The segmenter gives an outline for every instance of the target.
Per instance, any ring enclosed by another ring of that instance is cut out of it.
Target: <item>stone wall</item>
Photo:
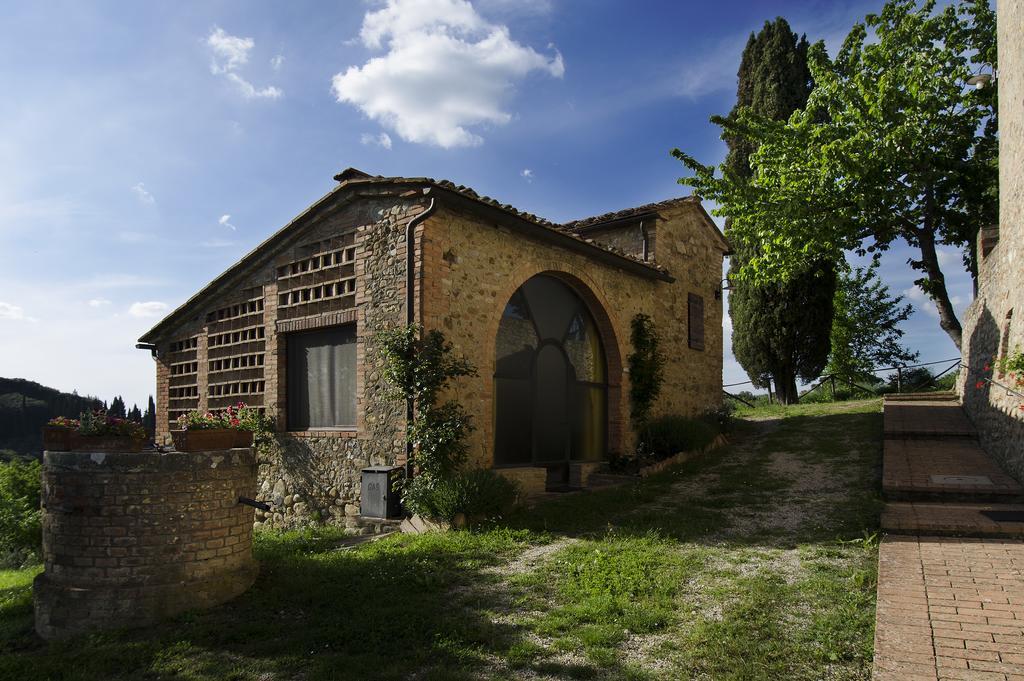
[[[405,324],[406,266],[405,231],[409,220],[427,207],[425,202],[366,191],[359,197],[338,200],[296,231],[288,242],[265,254],[262,263],[225,282],[214,297],[217,302],[195,307],[192,317],[170,332],[158,349],[158,440],[166,440],[173,413],[182,408],[212,409],[239,401],[263,407],[276,421],[280,433],[270,445],[259,448],[259,499],[273,505],[271,513],[257,512],[256,523],[285,529],[317,519],[355,527],[359,504],[361,468],[370,465],[392,465],[405,463],[404,404],[387,397],[373,340],[379,330]],[[356,326],[357,384],[357,422],[354,430],[289,431],[287,420],[287,334],[353,322]],[[352,276],[354,289],[350,297],[282,306],[286,285],[293,287],[318,283],[317,273],[281,278],[281,271],[325,248],[353,248],[351,263],[343,264],[341,276]],[[240,394],[228,399],[210,396],[209,385],[220,380],[212,369],[223,351],[225,357],[238,354],[259,356],[258,364],[239,379],[262,381],[264,389],[257,394]],[[259,324],[261,336],[246,343],[234,343],[225,350],[209,347],[208,338],[221,332],[230,323],[229,332]],[[243,322],[211,320],[210,315],[251,298],[259,290],[260,309]],[[177,400],[171,392],[187,382],[198,386],[195,400]],[[174,375],[170,365],[195,358],[196,374]],[[195,350],[186,341],[195,338]]]
[[[261,250],[258,261],[220,282],[203,303],[196,303],[158,345],[158,438],[165,438],[175,414],[187,409],[216,409],[238,400],[259,406],[276,419],[279,433],[272,444],[259,448],[259,500],[271,503],[273,511],[256,513],[256,523],[282,529],[317,520],[357,527],[362,467],[405,464],[404,403],[389,398],[373,339],[379,331],[406,323],[406,232],[409,221],[429,206],[422,192],[367,186],[354,193],[343,193],[298,221],[287,238]],[[628,451],[634,444],[628,421],[628,378],[623,369],[628,353],[630,320],[641,311],[652,316],[665,340],[667,381],[655,413],[696,414],[721,403],[722,305],[718,296],[723,246],[696,203],[681,202],[663,209],[659,218],[645,217],[652,259],[668,268],[677,281],[669,283],[627,272],[487,222],[476,212],[461,212],[439,196],[436,212],[416,228],[415,276],[416,322],[443,331],[478,368],[479,377],[458,381],[454,394],[472,414],[477,428],[471,438],[472,458],[480,465],[491,466],[493,437],[491,390],[497,324],[508,298],[530,275],[552,271],[572,285],[591,308],[603,336],[609,367],[609,444],[612,451]],[[356,325],[357,383],[357,424],[349,430],[290,431],[287,420],[287,334],[351,322]],[[295,300],[296,291],[321,283],[326,275],[310,264],[324,249],[342,249],[346,259],[336,275],[351,281],[352,291],[328,300]],[[705,348],[700,351],[687,346],[687,295],[696,293],[704,299]],[[624,224],[612,230],[598,229],[590,239],[609,239],[637,254],[642,245],[639,225]],[[252,389],[252,393],[220,395],[217,386],[233,382]],[[237,356],[247,357],[243,366],[223,366]],[[524,473],[532,487],[543,477]]]
[[[45,452],[42,483],[44,571],[34,583],[36,630],[45,639],[61,638],[103,629],[147,625],[187,610],[212,607],[243,593],[254,581],[258,570],[252,554],[253,508],[237,503],[240,496],[252,498],[257,490],[255,457],[249,448],[197,453],[159,453]]]
[[[1019,409],[1024,399],[985,382],[978,389],[977,382],[986,376],[1006,385],[1015,385],[1011,377],[985,371],[984,366],[1016,349],[1024,350],[1024,173],[1024,56],[1019,47],[1019,28],[1024,20],[1024,4],[1017,2],[1000,3],[998,17],[999,40],[1000,216],[998,230],[984,228],[979,236],[979,292],[964,318],[963,361],[970,369],[961,373],[958,387],[965,408],[977,427],[983,446],[999,460],[1009,472],[1019,479],[1024,479],[1024,413]]]
[[[647,228],[657,236],[651,259],[667,268],[676,279],[674,283],[642,278],[577,254],[526,239],[500,225],[483,223],[478,216],[444,207],[426,221],[424,236],[425,278],[423,320],[427,328],[439,328],[477,368],[479,376],[460,380],[452,394],[473,414],[476,429],[470,439],[471,460],[480,467],[492,465],[493,431],[492,381],[498,323],[507,301],[518,287],[535,274],[550,273],[560,277],[576,290],[590,306],[602,334],[609,366],[609,449],[628,452],[635,444],[628,418],[629,379],[623,368],[632,349],[629,340],[631,319],[640,312],[650,315],[664,340],[666,380],[654,414],[695,415],[722,403],[722,301],[716,294],[720,287],[723,247],[695,204],[683,203],[661,212],[661,217]],[[687,301],[689,292],[704,298],[705,347],[701,351],[688,347]],[[531,481],[540,477],[523,474]]]

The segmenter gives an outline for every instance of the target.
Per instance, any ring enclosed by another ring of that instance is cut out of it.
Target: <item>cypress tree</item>
[[[108,409],[108,414],[113,417],[126,418],[126,407],[122,397],[118,395],[113,398]]]
[[[806,268],[784,282],[767,285],[755,285],[731,276],[760,253],[759,243],[731,238],[734,253],[730,261],[729,313],[733,326],[733,353],[756,387],[765,389],[774,381],[780,401],[788,404],[798,400],[796,377],[808,381],[818,378],[829,356],[836,274],[834,263],[820,262]],[[779,17],[773,22],[767,22],[759,33],[751,35],[744,50],[738,75],[737,102],[730,116],[735,116],[741,108],[748,107],[764,117],[785,121],[796,110],[804,108],[813,85],[807,62],[808,41],[794,33],[785,19]],[[757,144],[741,138],[725,136],[729,151],[724,166],[725,172],[747,180],[753,177],[750,161]],[[765,225],[760,233],[771,234],[771,225]],[[728,220],[725,233],[731,237]]]
[[[155,433],[156,417],[156,408],[153,396],[150,394],[148,401],[147,407],[142,420],[144,426],[150,438],[153,437]]]

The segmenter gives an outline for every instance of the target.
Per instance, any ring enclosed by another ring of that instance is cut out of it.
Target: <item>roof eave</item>
[[[258,260],[265,250],[284,238],[294,225],[313,216],[324,207],[326,203],[337,195],[344,185],[339,185],[312,204],[281,228],[251,250],[236,262],[170,313],[137,340],[141,343],[153,343],[159,340],[164,332],[190,308],[213,290],[225,283],[240,269]]]
[[[434,186],[430,191],[442,197],[442,200],[475,212],[517,231],[529,237],[552,244],[583,255],[592,259],[642,277],[671,283],[676,279],[667,272],[608,250],[602,247],[561,231],[543,226],[512,214],[498,207],[487,204],[442,187]]]

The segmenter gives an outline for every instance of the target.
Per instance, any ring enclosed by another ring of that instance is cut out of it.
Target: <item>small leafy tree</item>
[[[739,276],[760,280],[781,280],[820,259],[841,262],[845,251],[877,254],[901,240],[918,252],[907,264],[922,275],[914,283],[937,304],[940,326],[960,348],[962,329],[951,303],[937,251],[938,245],[971,246],[979,226],[997,221],[998,155],[995,81],[980,89],[968,86],[967,79],[980,72],[993,72],[996,66],[995,14],[986,0],[961,0],[937,10],[935,0],[888,0],[880,12],[855,25],[833,60],[819,42],[807,54],[814,85],[806,106],[782,122],[744,109],[733,118],[713,117],[728,135],[747,139],[758,145],[750,160],[753,181],[725,169],[721,176],[678,149],[673,152],[695,175],[679,180],[720,205],[716,213],[730,217],[733,234],[759,241],[763,250],[748,262]],[[974,270],[969,247],[965,266]]]
[[[892,297],[887,286],[877,277],[877,266],[873,265],[866,268],[857,268],[843,273],[834,299],[835,311],[832,324],[831,343],[827,372],[855,381],[866,381],[872,378],[872,369],[881,366],[892,366],[913,362],[918,358],[918,353],[911,351],[901,343],[904,333],[899,325],[909,318],[913,310],[912,305],[902,305],[903,296]]]
[[[39,462],[15,459],[5,463],[0,463],[0,567],[18,567],[25,562],[37,559],[41,546],[41,515],[40,504],[41,468]]]
[[[660,340],[652,320],[648,315],[640,313],[631,320],[631,343],[634,351],[628,357],[630,380],[630,399],[632,424],[637,432],[643,432],[645,426],[649,420],[652,407],[660,393],[664,377],[664,359],[660,349]]]
[[[412,512],[429,515],[435,507],[430,499],[446,476],[453,475],[466,460],[467,450],[465,438],[473,429],[471,417],[455,399],[438,404],[438,396],[455,378],[476,375],[476,370],[468,360],[454,355],[452,346],[438,329],[423,333],[417,324],[380,333],[377,339],[383,361],[383,375],[392,387],[393,398],[411,401],[414,416],[406,431],[406,439],[413,445],[417,475],[406,483],[404,502]]]

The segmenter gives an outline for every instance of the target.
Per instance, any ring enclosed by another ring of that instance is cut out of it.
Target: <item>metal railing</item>
[[[977,371],[965,364],[959,365],[969,373],[978,376],[979,380],[1001,389],[1005,390],[1007,395],[1012,395],[1024,399],[1024,394],[1014,388],[1001,383],[984,374]]]
[[[868,372],[873,375],[896,371],[896,392],[903,392],[903,372],[908,370],[938,365],[950,364],[946,369],[909,389],[908,392],[915,392],[930,384],[935,384],[938,379],[955,369],[962,367],[961,358],[957,358],[909,365],[900,365],[889,367],[877,367]],[[847,377],[834,374],[822,377],[807,391],[797,396],[797,402],[826,385],[830,386],[833,399],[835,398],[837,382],[872,396],[876,395],[875,390],[857,383]],[[727,388],[753,384],[752,380],[723,385],[723,394],[727,397],[752,407],[755,406],[745,399],[724,389]],[[768,386],[768,393],[769,403],[774,401],[771,380]]]

